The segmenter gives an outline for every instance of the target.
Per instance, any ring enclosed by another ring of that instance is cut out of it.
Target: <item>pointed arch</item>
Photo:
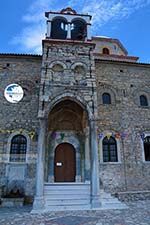
[[[94,118],[92,117],[94,117],[91,111],[90,107],[86,101],[78,94],[78,95],[74,93],[68,92],[64,93],[58,95],[50,101],[46,110],[45,113],[46,118],[48,118],[49,113],[53,108],[53,107],[59,103],[64,100],[70,100],[75,102],[79,105],[87,112],[88,118],[89,120],[93,120]]]

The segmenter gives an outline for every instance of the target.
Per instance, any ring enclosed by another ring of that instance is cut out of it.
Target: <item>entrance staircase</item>
[[[45,211],[55,211],[76,210],[89,210],[91,209],[91,205],[90,200],[91,199],[90,195],[90,184],[88,183],[45,183],[44,188],[45,209]],[[112,194],[108,193],[107,193],[102,190],[101,189],[100,194],[101,207],[96,210],[111,209],[122,209],[127,208],[127,206],[116,198],[110,195]]]
[[[44,186],[44,190],[45,206],[46,210],[51,210],[55,211],[62,210],[79,210],[83,209],[85,210],[90,209],[90,184],[80,183],[55,183],[51,184],[47,183]]]

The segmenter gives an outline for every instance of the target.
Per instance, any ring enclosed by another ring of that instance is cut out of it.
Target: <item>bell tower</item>
[[[65,92],[70,92],[75,95],[82,97],[88,106],[95,117],[97,112],[96,101],[96,91],[95,68],[95,64],[93,54],[93,50],[96,45],[92,43],[90,33],[90,26],[91,16],[87,14],[79,14],[74,10],[69,7],[58,12],[52,12],[50,11],[45,13],[47,20],[47,29],[46,38],[42,41],[43,47],[42,67],[41,80],[41,86],[39,108],[39,116],[45,115],[49,102],[58,95]]]
[[[74,182],[83,182],[83,185],[88,182],[91,187],[90,202],[92,208],[100,206],[99,196],[98,148],[96,130],[97,110],[97,95],[96,90],[95,63],[93,53],[95,45],[91,40],[90,31],[90,26],[91,16],[87,14],[79,14],[74,10],[69,7],[58,12],[46,12],[45,15],[47,19],[47,30],[46,37],[42,42],[43,49],[39,102],[38,118],[40,122],[38,146],[39,156],[38,154],[37,173],[37,183],[36,185],[37,189],[34,204],[34,208],[43,208],[45,196],[43,196],[44,182],[54,183],[57,179],[55,172],[54,165],[56,166],[56,170],[62,168],[57,168],[57,162],[54,163],[56,145],[63,143],[63,142],[71,144],[75,148],[74,173]],[[63,163],[58,163],[58,166],[63,166]],[[63,180],[65,178],[62,177],[59,179]],[[43,167],[47,165],[46,169]]]
[[[79,14],[78,15],[76,11],[68,7],[68,8],[62,10],[58,13],[54,12],[46,12],[45,15],[47,18],[47,31],[46,38],[49,39],[61,39],[66,40],[66,39],[82,41],[89,40],[91,40],[90,34],[89,29],[90,31],[90,26],[91,16],[89,15],[85,15]]]

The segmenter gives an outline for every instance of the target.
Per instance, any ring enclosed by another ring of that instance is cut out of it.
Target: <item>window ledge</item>
[[[26,165],[28,163],[26,162],[6,162],[7,164],[11,164],[16,165],[14,164],[18,165],[18,164],[22,165]]]
[[[150,107],[150,106],[143,106],[139,105],[139,108],[142,109],[149,109]]]
[[[150,161],[143,161],[144,164],[150,164]]]
[[[100,162],[101,165],[119,165],[123,163],[120,162]]]

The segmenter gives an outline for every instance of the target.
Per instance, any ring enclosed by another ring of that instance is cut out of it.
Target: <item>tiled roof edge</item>
[[[0,56],[16,56],[29,57],[37,57],[41,58],[43,56],[41,55],[35,54],[31,54],[17,53],[0,53]]]

